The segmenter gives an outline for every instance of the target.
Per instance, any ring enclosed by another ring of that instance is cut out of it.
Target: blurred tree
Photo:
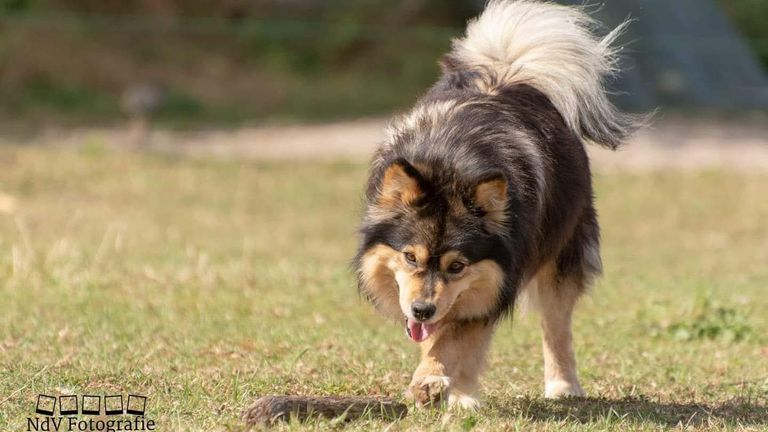
[[[752,47],[755,51],[760,59],[765,69],[768,70],[768,1],[764,0],[719,0],[720,3],[735,23],[741,32],[750,40]]]
[[[69,119],[76,121],[110,120],[121,113],[120,97],[135,82],[158,82],[168,90],[168,101],[155,115],[160,122],[191,124],[203,120],[207,122],[237,122],[253,118],[327,118],[380,114],[409,104],[438,75],[437,58],[448,49],[451,38],[460,34],[467,19],[481,11],[484,0],[0,0],[0,118]],[[768,65],[768,0],[719,0]],[[610,0],[604,8],[617,10],[635,0]],[[657,3],[648,0],[638,4],[643,7]]]

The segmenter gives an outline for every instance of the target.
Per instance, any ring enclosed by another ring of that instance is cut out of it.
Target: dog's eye
[[[453,274],[457,274],[462,272],[466,266],[467,265],[462,262],[458,261],[453,261],[448,267],[448,272]]]
[[[416,264],[416,257],[413,253],[409,252],[404,252],[404,256],[407,262],[412,264]]]

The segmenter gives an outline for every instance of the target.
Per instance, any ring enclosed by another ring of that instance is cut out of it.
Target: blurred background
[[[223,0],[3,0],[0,4],[0,125],[38,128],[42,125],[74,126],[115,124],[141,112],[150,113],[156,125],[177,129],[224,127],[258,123],[313,122],[385,115],[411,104],[438,74],[437,60],[449,47],[450,39],[461,34],[466,20],[482,10],[483,0]],[[614,0],[589,7],[609,28],[628,17],[636,20],[625,37],[625,74],[613,85],[618,103],[631,110],[671,109],[689,113],[739,113],[768,110],[768,82],[763,71],[768,67],[768,0]]]

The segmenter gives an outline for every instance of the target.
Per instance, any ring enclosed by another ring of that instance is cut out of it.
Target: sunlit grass
[[[354,163],[309,164],[203,161],[165,155],[67,149],[4,147],[0,155],[0,430],[21,430],[34,412],[36,394],[85,394],[136,393],[149,395],[148,414],[165,430],[239,430],[239,411],[261,394],[373,394],[399,397],[416,363],[416,347],[405,338],[400,324],[383,321],[357,295],[347,262],[353,254],[366,165]],[[501,324],[483,380],[485,408],[473,415],[414,412],[394,429],[458,429],[577,430],[656,429],[688,424],[692,429],[768,429],[768,176],[720,172],[596,175],[597,198],[603,229],[603,251],[606,274],[580,306],[576,320],[577,352],[584,387],[594,399],[556,403],[543,401],[540,342],[535,315]],[[382,429],[386,424],[367,419],[348,426],[358,430]],[[319,422],[309,426],[322,429],[330,424]]]

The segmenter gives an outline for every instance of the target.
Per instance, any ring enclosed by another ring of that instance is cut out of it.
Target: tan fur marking
[[[469,262],[460,252],[456,251],[449,251],[441,256],[440,261],[440,267],[442,271],[446,272],[451,264],[457,261],[461,262],[465,264]],[[462,275],[467,271],[466,270],[452,277],[457,277]]]
[[[423,245],[411,245],[404,247],[403,252],[408,252],[412,253],[416,256],[417,262],[417,267],[423,267],[429,259],[429,251],[427,247]]]
[[[381,185],[381,191],[379,199],[379,205],[386,207],[396,207],[402,205],[410,205],[422,196],[423,192],[419,186],[417,180],[410,176],[400,164],[393,164],[387,168],[384,174]]]
[[[501,178],[496,178],[491,180],[478,184],[475,190],[475,202],[486,212],[485,219],[499,228],[503,227],[506,221],[507,189],[507,183],[505,179]]]
[[[504,273],[497,263],[491,260],[484,260],[471,265],[467,270],[468,274],[463,278],[467,278],[468,289],[461,292],[452,309],[452,313],[456,318],[463,319],[468,319],[487,316],[489,312],[496,307],[499,291],[503,283],[504,277]]]
[[[362,259],[361,274],[364,285],[364,290],[377,308],[385,314],[394,318],[399,319],[403,316],[399,306],[398,295],[398,287],[391,269],[392,262],[398,260],[402,254],[395,250],[385,245],[376,245],[365,253]]]
[[[403,253],[398,260],[390,261],[389,267],[394,276],[398,286],[399,292],[399,302],[402,313],[407,316],[410,314],[412,302],[418,299],[422,299],[421,293],[424,285],[424,270],[429,257],[429,250],[423,245],[410,245],[403,248]],[[417,261],[416,265],[407,262],[404,256],[406,252],[414,253]]]

